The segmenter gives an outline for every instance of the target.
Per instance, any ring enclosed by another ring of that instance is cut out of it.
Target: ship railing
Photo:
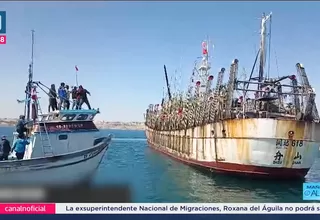
[[[238,119],[243,118],[282,118],[289,119],[291,120],[296,118],[296,116],[292,114],[282,113],[278,112],[260,111],[258,111],[254,109],[251,110],[247,109],[244,112],[243,109],[238,108],[234,108],[232,109],[231,110],[231,117],[235,119],[238,118]],[[225,115],[226,111],[227,110],[222,110],[223,115]],[[222,118],[224,118],[223,116]]]
[[[283,113],[270,112],[268,114],[270,119],[271,118],[283,118],[294,119],[297,117],[294,115]]]
[[[251,99],[250,100],[246,100],[244,103],[244,111],[246,112],[250,112],[255,111],[255,108],[256,104],[255,100]]]
[[[268,93],[270,94],[285,95],[296,95],[305,96],[307,95],[303,93],[299,93],[285,92],[270,91],[266,93]],[[263,93],[265,93],[267,92],[263,90],[250,89],[238,88],[235,90],[239,91],[254,92]]]

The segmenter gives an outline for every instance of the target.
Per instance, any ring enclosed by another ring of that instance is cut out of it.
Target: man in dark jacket
[[[88,109],[92,109],[91,108],[87,95],[87,94],[90,95],[91,95],[89,91],[83,88],[82,85],[80,85],[78,90],[78,94],[80,98],[80,108],[81,110],[82,106],[84,102],[88,107]]]
[[[48,111],[49,113],[51,108],[52,110],[53,111],[58,110],[57,101],[57,93],[55,87],[55,86],[56,85],[52,84],[48,94],[49,96],[49,104]]]
[[[27,132],[27,127],[26,129],[27,122],[25,122],[25,117],[24,115],[20,115],[19,119],[16,125],[16,131],[20,136],[24,136],[24,132]]]
[[[4,160],[8,160],[8,156],[9,156],[11,150],[10,143],[6,138],[6,136],[2,136],[0,146],[0,161]]]
[[[77,87],[75,86],[73,87],[72,88],[71,94],[72,102],[72,109],[78,109],[79,102],[78,104],[77,101]]]

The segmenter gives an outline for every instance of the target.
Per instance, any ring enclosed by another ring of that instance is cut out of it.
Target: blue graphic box
[[[320,200],[320,183],[303,183],[303,200]]]
[[[6,32],[6,11],[0,11],[0,34],[5,34]]]

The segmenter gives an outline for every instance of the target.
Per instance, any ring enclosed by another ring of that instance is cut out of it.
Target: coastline
[[[95,121],[97,128],[101,129],[105,129],[124,130],[141,130],[141,131],[145,129],[145,126],[143,122],[113,122],[99,121]],[[6,126],[11,127],[15,126],[18,119],[15,119],[4,118],[0,119],[0,126]]]

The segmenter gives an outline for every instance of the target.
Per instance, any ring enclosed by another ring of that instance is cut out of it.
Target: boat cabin
[[[26,150],[25,159],[44,157],[78,151],[95,145],[101,138],[100,130],[95,125],[93,121],[94,117],[100,112],[96,110],[61,110],[39,115],[37,121],[32,124],[29,135],[31,143]]]
[[[39,122],[49,123],[50,122],[67,122],[86,121],[93,121],[94,117],[99,113],[99,110],[93,110],[95,109],[91,110],[60,110],[44,114],[40,115],[39,116]]]
[[[93,121],[94,117],[99,113],[99,110],[61,110],[57,111],[39,115],[39,119],[33,126],[32,132],[37,133],[42,133],[63,132],[69,132],[92,131],[96,131],[98,130],[95,125]]]

